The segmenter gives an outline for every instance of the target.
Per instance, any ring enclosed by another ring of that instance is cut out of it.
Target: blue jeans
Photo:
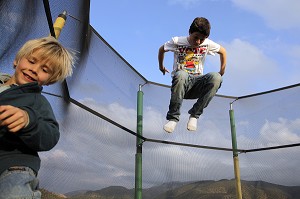
[[[171,97],[169,106],[169,110],[166,117],[167,120],[179,121],[180,111],[181,106],[184,99],[197,99],[196,103],[193,106],[188,112],[192,117],[198,118],[203,113],[203,109],[207,106],[218,90],[221,86],[222,78],[220,74],[214,72],[203,75],[193,76],[184,71],[180,70],[174,74],[172,81],[171,93]]]
[[[0,176],[0,199],[41,199],[41,192],[37,190],[38,186],[38,180],[36,177],[35,173],[30,168],[26,167],[19,167],[20,168],[19,170],[15,169],[11,170],[10,169],[3,172]]]

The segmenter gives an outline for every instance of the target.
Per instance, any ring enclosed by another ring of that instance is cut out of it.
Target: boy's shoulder
[[[189,37],[186,36],[176,36],[172,37],[171,41],[168,41],[176,45],[187,45],[189,43],[187,38]]]
[[[0,84],[3,84],[11,78],[12,77],[8,74],[4,73],[0,73]]]

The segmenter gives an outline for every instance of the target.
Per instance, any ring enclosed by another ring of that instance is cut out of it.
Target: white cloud
[[[223,83],[219,93],[221,92],[227,95],[239,96],[274,89],[274,85],[278,84],[278,79],[281,75],[280,68],[276,62],[266,55],[264,53],[260,48],[255,46],[248,42],[240,39],[234,39],[231,43],[225,44],[227,51],[228,56],[227,60],[227,65]],[[219,60],[215,59],[213,61],[217,62]],[[213,64],[217,66],[217,63]]]
[[[196,5],[196,6],[202,3],[215,2],[228,1],[226,0],[168,0],[168,3],[171,5],[181,5],[185,8],[191,8]]]
[[[260,126],[257,122],[255,128],[253,122],[251,124],[245,121],[237,124],[238,130],[237,136],[238,144],[240,149],[254,149],[258,148],[271,147],[285,145],[299,143],[300,141],[300,135],[298,131],[300,127],[300,117],[293,120],[290,120],[286,118],[279,118],[276,120],[267,120]],[[249,127],[252,133],[247,132]],[[258,132],[257,135],[253,132]]]
[[[51,159],[62,160],[68,158],[68,156],[65,151],[59,149],[55,149],[57,150],[54,150],[49,153],[44,153],[43,158],[44,161],[48,161],[46,160]]]
[[[145,107],[144,114],[144,118],[146,118],[146,121],[143,121],[143,131],[145,136],[158,136],[161,134],[162,128],[162,127],[164,124],[165,113],[162,114],[162,112],[155,109],[151,107]]]
[[[299,147],[293,147],[291,148],[287,148],[270,150],[266,150],[242,154],[239,154],[241,174],[241,178],[245,180],[261,180],[277,184],[288,185],[292,186],[300,183],[294,176],[299,174],[300,170],[296,165],[300,164],[298,159]],[[253,149],[286,145],[291,144],[299,143],[300,139],[300,135],[298,131],[300,127],[300,119],[290,120],[282,118],[279,118],[275,121],[270,121],[266,120],[264,124],[260,128],[259,133],[256,137],[253,133],[247,136],[243,134],[238,136],[238,140],[239,148],[248,149]]]
[[[178,4],[184,6],[184,8],[188,9],[189,8],[190,8],[196,4],[197,4],[202,1],[205,1],[203,0],[168,0],[168,2],[170,5],[174,5]]]
[[[269,26],[275,29],[283,29],[296,28],[300,28],[300,19],[299,21],[300,13],[299,14],[300,6],[300,1],[290,0],[236,0],[232,0],[233,3],[237,6],[243,9],[248,10],[257,14],[265,20],[268,25]]]
[[[300,119],[297,119],[293,121],[289,121],[289,120],[283,118],[279,118],[277,122],[273,122],[267,121],[266,122],[262,128],[260,133],[261,139],[262,137],[263,142],[267,143],[267,145],[275,146],[279,145],[290,144],[299,143],[300,141],[300,137],[297,133],[298,129],[300,129]]]

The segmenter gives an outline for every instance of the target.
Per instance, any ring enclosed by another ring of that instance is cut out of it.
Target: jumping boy
[[[74,62],[73,54],[65,48],[52,36],[27,41],[18,52],[13,63],[15,73],[11,76],[0,73],[0,199],[21,198],[32,198],[36,199],[41,198],[41,194],[38,190],[38,183],[37,174],[39,170],[41,161],[37,152],[44,151],[48,151],[56,145],[60,137],[59,127],[50,104],[47,100],[41,93],[43,85],[49,85],[58,81],[62,81],[68,76],[72,74],[72,69]]]
[[[159,48],[158,56],[159,68],[164,76],[166,72],[169,73],[169,69],[165,68],[163,63],[164,59],[164,53],[170,51],[174,52],[174,61],[172,75],[171,97],[169,106],[169,110],[166,117],[168,121],[164,126],[164,130],[169,133],[173,132],[179,119],[181,106],[183,99],[197,99],[196,103],[193,106],[188,112],[190,115],[187,125],[187,129],[194,132],[197,128],[197,120],[214,96],[221,85],[222,81],[222,75],[224,75],[226,64],[226,52],[225,48],[209,39],[210,31],[211,28],[210,23],[205,17],[196,17],[193,21],[189,29],[189,36],[181,37],[174,37]],[[216,52],[220,55],[220,71],[203,74],[204,62],[207,54],[214,55]]]

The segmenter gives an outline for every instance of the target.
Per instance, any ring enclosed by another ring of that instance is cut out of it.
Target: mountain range
[[[143,199],[235,199],[236,195],[235,180],[221,180],[219,181],[208,181],[186,182],[175,182],[165,183],[159,186],[155,186],[147,189],[143,189]],[[243,199],[300,199],[300,186],[286,186],[274,184],[262,181],[241,181],[242,189]],[[98,190],[77,191],[64,194],[60,194],[52,193],[42,188],[42,199],[63,199],[67,198],[72,199],[95,199],[93,198],[102,199],[134,199],[134,189],[130,189],[120,186],[112,186]]]

